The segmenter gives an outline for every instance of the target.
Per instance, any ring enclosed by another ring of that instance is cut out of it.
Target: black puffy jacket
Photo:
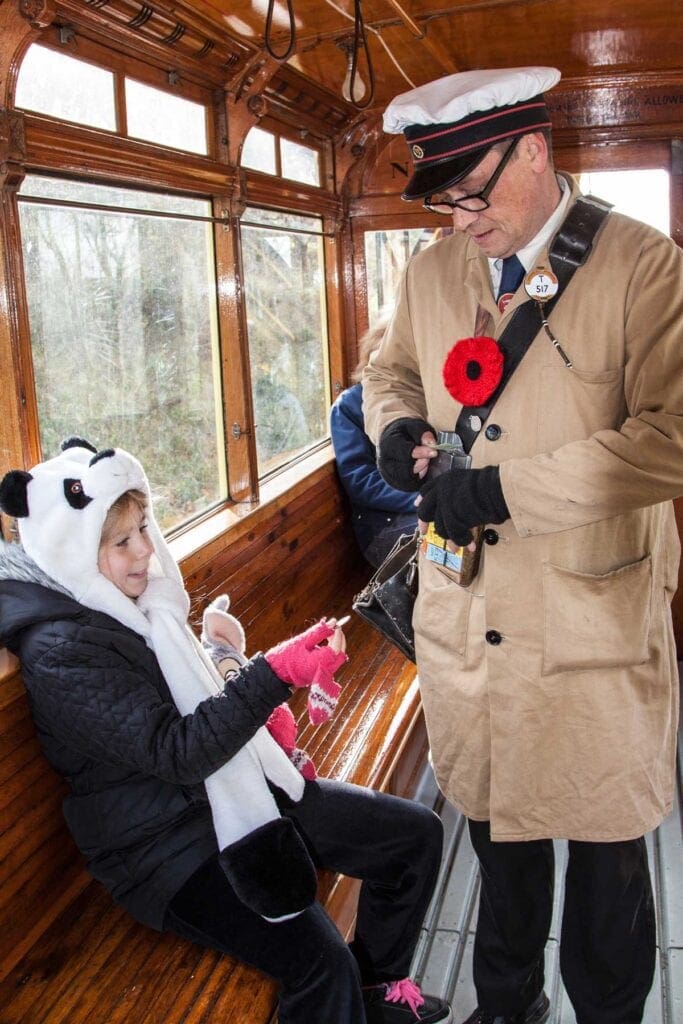
[[[66,778],[71,790],[63,805],[67,824],[92,873],[132,915],[152,927],[161,928],[168,903],[190,875],[218,849],[203,780],[233,756],[291,693],[259,654],[250,661],[221,695],[204,700],[192,715],[179,715],[155,657],[143,638],[108,615],[87,609],[46,579],[17,545],[0,545],[0,641],[19,657],[35,724],[44,752],[55,769]]]

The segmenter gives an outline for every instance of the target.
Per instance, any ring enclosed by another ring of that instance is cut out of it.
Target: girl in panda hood
[[[264,726],[295,687],[309,687],[309,708],[328,714],[339,689],[332,676],[345,659],[343,633],[333,620],[320,622],[304,633],[247,660],[238,657],[226,682],[187,625],[189,602],[180,573],[153,517],[148,481],[138,461],[122,449],[97,450],[81,439],[69,439],[58,456],[26,472],[14,469],[0,482],[0,508],[17,519],[20,543],[3,543],[0,552],[0,640],[19,657],[37,731],[47,757],[70,785],[63,812],[90,871],[133,916],[156,929],[170,930],[255,965],[280,983],[280,1024],[400,1024],[451,1021],[450,1009],[442,1000],[423,995],[406,975],[439,868],[442,836],[439,819],[420,805],[349,785],[303,776]],[[324,867],[363,879],[354,941],[349,948],[315,897],[316,867]],[[230,652],[218,643],[209,652],[223,670]]]

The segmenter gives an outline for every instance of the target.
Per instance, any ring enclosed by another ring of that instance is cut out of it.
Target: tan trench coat
[[[538,334],[487,421],[502,428],[497,441],[480,434],[472,449],[474,467],[498,464],[511,519],[496,528],[499,542],[485,546],[479,574],[468,590],[460,587],[423,559],[414,618],[419,675],[436,776],[443,793],[471,819],[490,820],[493,840],[526,840],[549,837],[604,841],[634,838],[655,827],[671,808],[678,709],[677,667],[670,612],[680,552],[671,500],[683,492],[683,256],[669,239],[650,228],[612,212],[586,264],[579,271],[549,318],[552,330],[575,365],[568,370],[544,333]],[[492,314],[492,333],[498,337],[525,295],[522,288],[501,318],[492,294],[487,262],[471,241],[454,234],[428,248],[410,261],[389,333],[363,380],[366,426],[375,443],[388,423],[404,415],[424,418],[437,429],[453,429],[460,407],[445,390],[441,374],[445,357],[457,339],[472,336],[479,303]],[[492,629],[503,635],[496,647],[484,637]]]

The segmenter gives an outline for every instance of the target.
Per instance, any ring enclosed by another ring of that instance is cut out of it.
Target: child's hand
[[[331,677],[336,669],[347,660],[343,650],[345,646],[343,632],[330,622],[323,619],[304,632],[279,644],[266,653],[265,657],[273,671],[283,682],[296,687],[306,687],[312,684],[316,675],[326,675]],[[333,637],[331,644],[323,644],[322,641]]]
[[[301,634],[284,642],[267,652],[265,656],[271,668],[282,681],[296,687],[310,687],[308,706],[310,720],[316,725],[329,718],[334,711],[341,688],[333,678],[334,673],[347,659],[345,652],[345,638],[342,629],[336,626],[335,620],[322,620]],[[322,644],[327,639],[330,643]]]
[[[273,738],[284,751],[297,769],[305,779],[312,781],[318,776],[314,763],[304,750],[296,747],[297,729],[296,721],[288,705],[284,703],[274,709],[266,723],[266,727]]]

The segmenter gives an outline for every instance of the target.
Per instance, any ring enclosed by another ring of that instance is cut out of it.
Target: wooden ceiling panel
[[[558,66],[566,77],[621,71],[680,67],[683,35],[683,3],[666,0],[456,0],[447,4],[434,0],[363,0],[362,8],[376,75],[376,106],[383,106],[395,93],[457,70],[525,64],[550,64]],[[297,47],[289,62],[304,75],[337,92],[345,76],[344,54],[335,44],[353,36],[353,0],[291,0],[296,23]],[[257,49],[263,47],[268,0],[164,0],[182,22],[183,11],[194,12],[217,30]],[[278,0],[274,8],[272,43],[281,52],[288,44],[289,24],[285,0]]]
[[[671,83],[683,73],[683,0],[555,0],[397,0],[362,0],[367,43],[375,74],[375,96],[369,112],[380,113],[396,94],[457,70],[545,63],[560,68],[564,80],[559,90],[592,88],[596,82],[617,75],[622,81],[644,73]],[[263,54],[268,0],[61,0],[56,0],[58,9],[77,25],[86,21],[101,33],[115,28],[129,50],[146,48],[163,67],[192,66],[199,79],[203,73],[209,85],[242,91],[244,81],[261,75],[260,89],[273,91],[275,79],[298,83],[300,75],[325,92],[335,109],[334,124],[344,126],[358,116],[353,106],[340,99],[348,62],[342,45],[352,41],[354,0],[290,0],[296,23],[296,43],[293,55],[281,64]],[[276,0],[271,43],[279,55],[290,43],[286,0]],[[360,76],[368,83],[367,65],[362,52],[358,64]]]

